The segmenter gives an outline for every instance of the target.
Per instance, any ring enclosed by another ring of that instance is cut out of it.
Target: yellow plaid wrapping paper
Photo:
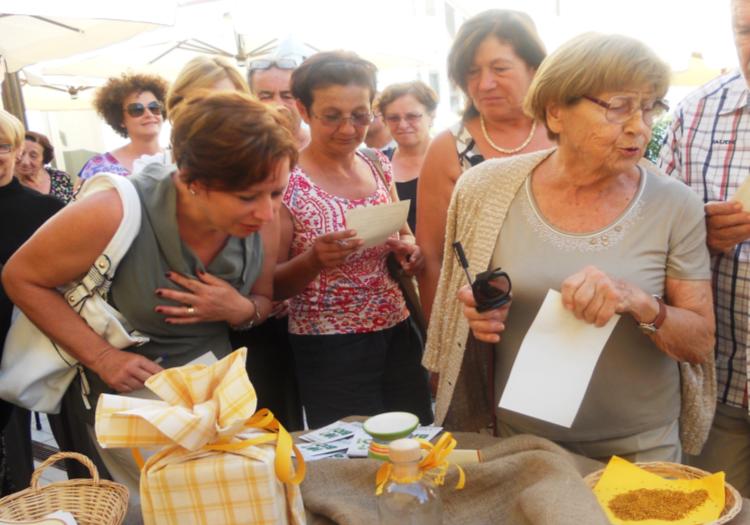
[[[147,460],[141,472],[140,491],[145,525],[304,524],[305,518],[298,483],[305,469],[301,463],[294,477],[290,456],[291,438],[267,410],[256,413],[257,397],[245,371],[246,349],[242,348],[211,366],[195,365],[169,369],[152,376],[145,385],[164,401],[154,401],[104,394],[99,400],[96,416],[96,432],[99,442],[104,448],[165,447]],[[276,452],[286,444],[286,458]]]

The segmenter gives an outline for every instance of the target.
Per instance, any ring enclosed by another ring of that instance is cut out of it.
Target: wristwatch
[[[260,309],[258,304],[256,300],[249,296],[248,299],[254,307],[254,314],[249,321],[247,321],[239,325],[230,325],[231,328],[236,331],[246,331],[252,329],[261,319]]]
[[[639,322],[638,324],[641,331],[646,334],[649,335],[656,333],[663,324],[666,318],[667,313],[667,309],[662,297],[656,295],[652,296],[656,299],[659,309],[655,319],[650,322]]]

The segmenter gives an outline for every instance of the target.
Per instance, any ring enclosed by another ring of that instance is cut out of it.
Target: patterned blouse
[[[290,300],[289,333],[301,335],[368,333],[390,328],[409,317],[399,286],[390,276],[386,267],[387,247],[380,245],[356,252],[350,256],[347,262],[335,268],[323,270],[301,293]],[[391,201],[388,189],[372,164],[361,152],[356,154],[369,165],[377,186],[375,193],[361,199],[349,199],[329,194],[309,179],[300,167],[293,169],[283,200],[292,215],[293,233],[290,256],[294,257],[306,251],[320,235],[346,229],[345,212],[353,208],[387,203]],[[385,178],[390,185],[392,178],[391,167],[385,156],[379,153]]]
[[[88,160],[79,173],[79,179],[84,180],[90,178],[98,173],[106,172],[124,176],[130,175],[130,173],[123,165],[122,166],[112,154],[108,152],[103,154],[93,156],[92,158]]]
[[[470,168],[479,164],[485,160],[478,148],[475,141],[461,120],[450,127],[449,129],[454,138],[456,143],[457,153],[462,173]]]
[[[49,195],[56,197],[66,204],[72,200],[73,194],[73,182],[70,176],[65,172],[48,167],[47,166],[46,170],[50,178],[50,190]]]

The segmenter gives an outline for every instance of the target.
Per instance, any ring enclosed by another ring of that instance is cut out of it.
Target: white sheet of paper
[[[750,211],[750,176],[748,176],[741,184],[735,193],[729,200],[741,202],[743,211]]]
[[[210,351],[209,351],[182,366],[201,364],[209,366],[217,362],[218,360],[214,354]],[[129,397],[134,397],[142,399],[155,400],[160,399],[152,391],[145,387],[144,388],[128,393],[120,394]]]
[[[604,326],[600,328],[578,319],[563,307],[561,294],[554,290],[549,290],[537,315],[523,340],[498,406],[565,427],[571,427],[580,407],[598,359],[620,316],[616,315]]]
[[[406,222],[410,203],[408,199],[394,203],[354,208],[346,211],[345,216],[347,229],[357,230],[357,238],[364,240],[363,249],[372,247],[383,243],[394,233],[400,230]]]

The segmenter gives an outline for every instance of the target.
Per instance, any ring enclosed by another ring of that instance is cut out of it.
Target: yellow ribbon
[[[400,479],[396,480],[403,482],[416,481],[426,475],[430,477],[432,482],[437,485],[444,485],[446,471],[451,464],[446,460],[448,456],[455,448],[457,443],[450,432],[445,432],[440,438],[435,445],[423,439],[418,439],[421,448],[428,451],[426,455],[418,464],[419,475],[414,479]],[[391,479],[395,479],[392,475],[392,466],[391,462],[384,462],[378,470],[376,476],[376,495],[380,495],[386,483]],[[465,472],[459,465],[454,464],[459,474],[459,478],[454,488],[460,490],[465,487]]]
[[[243,440],[226,443],[220,443],[204,446],[201,450],[219,451],[230,452],[240,450],[255,445],[276,442],[275,459],[275,471],[279,480],[284,483],[300,484],[305,475],[306,466],[302,455],[294,444],[288,432],[268,409],[260,409],[245,424],[245,428],[254,428],[268,431],[269,433]],[[139,450],[134,447],[131,451],[138,466],[142,470],[145,464]],[[159,458],[167,454],[174,449],[174,445],[169,445],[158,454]],[[291,458],[293,451],[297,461],[296,473]]]

